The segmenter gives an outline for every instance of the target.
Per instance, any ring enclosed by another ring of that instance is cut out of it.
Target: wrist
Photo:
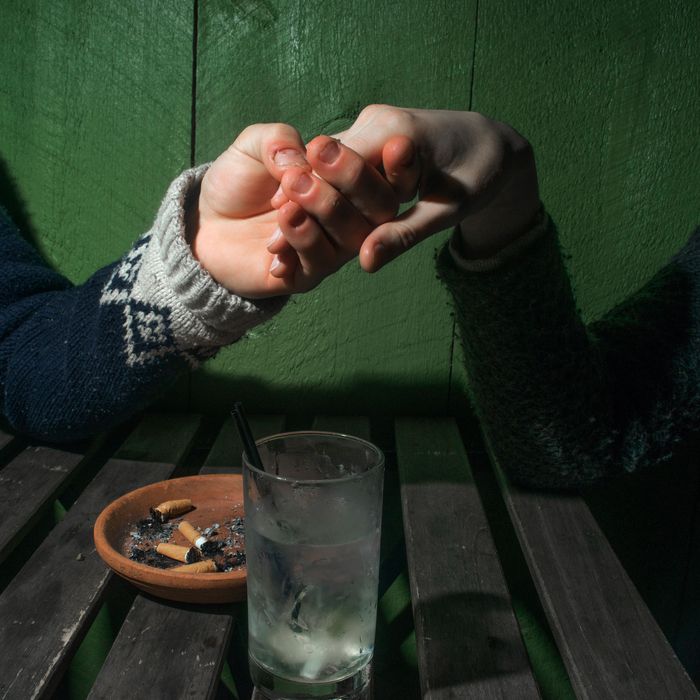
[[[470,272],[485,272],[495,270],[512,261],[518,260],[531,245],[545,235],[551,228],[551,222],[543,206],[541,205],[531,225],[521,234],[513,239],[506,245],[500,248],[494,253],[487,257],[470,257],[463,252],[463,238],[459,229],[455,230],[449,242],[449,248],[451,256],[458,268]]]
[[[528,206],[520,208],[516,216],[514,208],[502,207],[508,214],[495,220],[490,220],[485,217],[469,217],[460,222],[458,227],[459,235],[455,236],[455,244],[458,248],[461,257],[468,260],[478,260],[492,258],[524,236],[534,227],[541,218],[542,205],[538,198],[532,200]]]

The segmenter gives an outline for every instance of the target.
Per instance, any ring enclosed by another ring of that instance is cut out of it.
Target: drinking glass
[[[243,454],[246,537],[250,670],[255,685],[264,696],[276,700],[311,698],[330,699],[358,697],[367,686],[375,636],[384,458],[380,450],[366,440],[338,433],[306,431],[274,435],[257,442],[263,469],[256,468]]]

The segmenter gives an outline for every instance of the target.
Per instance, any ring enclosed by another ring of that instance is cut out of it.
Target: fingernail
[[[319,159],[325,163],[332,164],[338,157],[340,153],[340,149],[336,141],[332,140],[319,152]]]
[[[281,167],[299,166],[304,167],[308,164],[303,154],[295,149],[287,148],[285,149],[281,149],[276,152],[273,157],[275,164]]]
[[[374,260],[373,271],[377,271],[382,268],[387,261],[388,256],[386,246],[378,242],[373,249],[373,256]]]
[[[272,262],[269,269],[270,272],[274,272],[277,268],[279,268],[281,263],[280,262],[279,258],[276,254],[273,258]]]
[[[282,236],[282,232],[280,228],[278,227],[273,233],[267,244],[267,248],[269,248],[275,244],[280,238]]]
[[[301,194],[308,192],[312,185],[312,179],[307,175],[303,173],[297,177],[292,187],[293,190],[298,193]]]

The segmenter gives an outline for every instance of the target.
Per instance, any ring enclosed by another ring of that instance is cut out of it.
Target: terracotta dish
[[[244,600],[246,592],[246,565],[229,572],[203,573],[175,572],[135,562],[124,555],[124,546],[136,522],[148,516],[150,508],[164,501],[182,498],[190,498],[196,508],[185,515],[188,521],[201,529],[230,520],[234,512],[241,516],[243,512],[242,479],[240,475],[204,475],[173,479],[155,483],[127,493],[107,506],[97,518],[94,528],[94,538],[97,552],[113,571],[147,593],[175,601],[194,603],[224,603]],[[187,544],[181,533],[175,532],[172,542]]]

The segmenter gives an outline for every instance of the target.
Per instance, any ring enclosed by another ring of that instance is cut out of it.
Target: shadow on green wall
[[[0,154],[0,206],[5,208],[25,239],[37,248],[39,239],[32,225],[30,216],[24,201],[19,192],[19,187],[11,174],[4,158]]]
[[[192,397],[192,404],[197,406],[197,411],[209,415],[228,411],[235,400],[243,401],[249,413],[289,415],[295,424],[302,424],[314,415],[367,416],[374,419],[389,418],[398,415],[452,415],[451,405],[452,399],[447,382],[436,383],[417,377],[395,381],[380,375],[380,367],[376,376],[357,372],[351,380],[328,387],[306,381],[304,377],[300,377],[297,386],[282,388],[278,385],[243,376],[235,376],[203,372],[197,377],[196,396]]]

